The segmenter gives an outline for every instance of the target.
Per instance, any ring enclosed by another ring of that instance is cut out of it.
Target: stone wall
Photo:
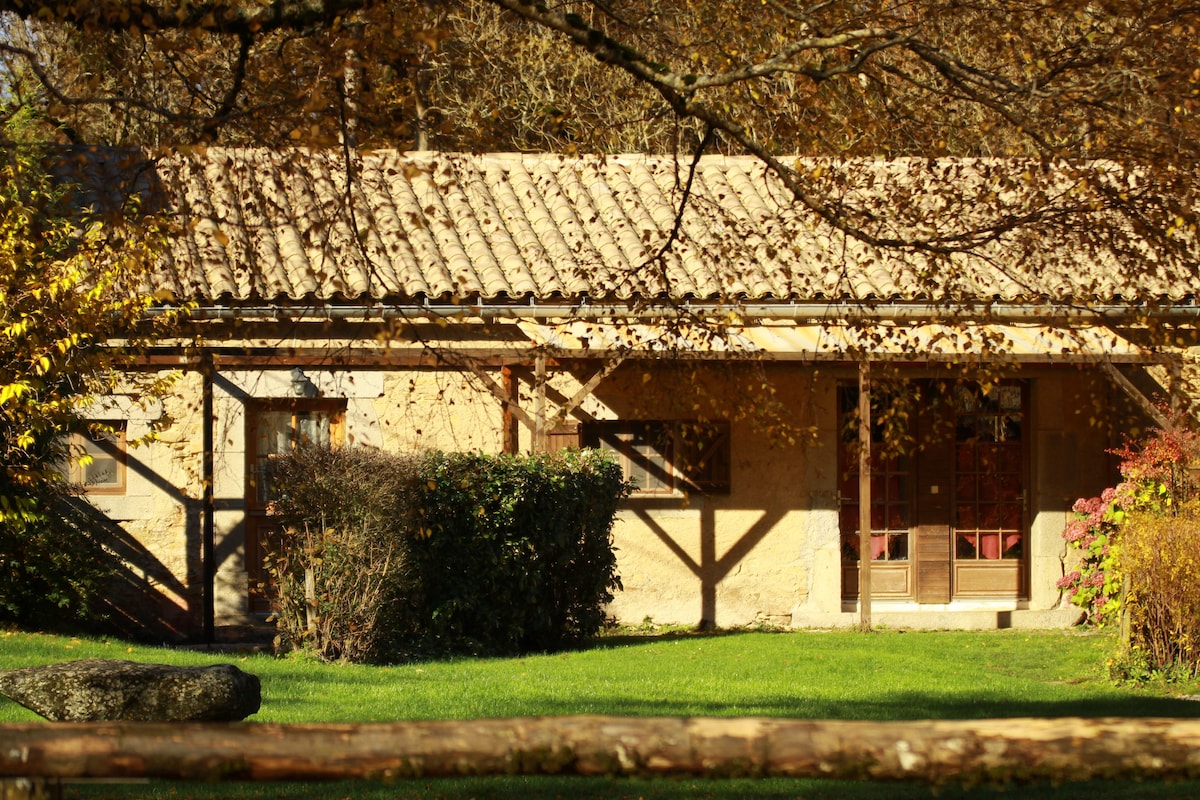
[[[623,588],[609,610],[621,622],[729,626],[757,624],[853,624],[856,614],[842,602],[837,485],[837,382],[855,378],[854,367],[630,359],[613,372],[569,416],[569,420],[729,419],[732,444],[731,492],[633,496],[619,514],[614,531]],[[168,400],[144,410],[123,400],[101,412],[127,421],[130,439],[161,423],[157,442],[129,450],[128,489],[123,496],[94,496],[94,503],[120,525],[126,587],[163,638],[177,638],[198,630],[203,579],[201,568],[202,428],[200,375],[188,372]],[[1025,371],[1031,387],[1031,589],[1028,600],[987,609],[993,621],[1012,611],[1053,610],[1062,604],[1053,583],[1063,573],[1061,531],[1075,497],[1098,491],[1112,479],[1112,463],[1102,453],[1115,442],[1109,426],[1117,401],[1104,377],[1075,368],[1035,368]],[[384,370],[307,369],[304,374],[321,396],[345,401],[344,442],[405,453],[433,449],[500,453],[504,440],[502,403],[470,373],[428,367]],[[246,625],[262,620],[248,606],[245,536],[248,402],[294,396],[290,370],[224,369],[216,376],[214,402],[217,589],[217,625]],[[599,366],[592,362],[550,372],[546,412],[577,393]],[[531,413],[536,404],[530,371],[519,382],[521,406]],[[517,442],[521,451],[532,449],[531,431],[520,425]],[[949,609],[938,609],[940,624],[954,624]]]

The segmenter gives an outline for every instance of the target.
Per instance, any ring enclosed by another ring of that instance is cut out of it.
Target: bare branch
[[[241,35],[238,56],[234,68],[232,81],[222,101],[202,130],[202,139],[206,141],[216,141],[222,125],[235,110],[238,96],[241,92],[246,79],[246,70],[254,38],[249,35]]]

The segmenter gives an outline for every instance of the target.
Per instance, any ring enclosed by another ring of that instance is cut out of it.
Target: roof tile
[[[340,152],[208,148],[158,154],[92,149],[70,158],[70,169],[88,184],[81,197],[99,207],[117,202],[119,176],[146,193],[154,183],[178,223],[178,233],[159,277],[176,296],[212,300],[261,301],[366,299],[403,302],[436,297],[497,301],[559,298],[629,299],[641,295],[710,299],[872,301],[932,301],[956,297],[980,300],[1090,302],[1153,296],[1177,300],[1193,295],[1191,273],[1175,264],[1147,276],[1144,263],[1158,263],[1143,242],[1100,225],[1000,229],[973,243],[974,253],[940,257],[918,248],[881,248],[846,236],[792,198],[760,161],[746,157],[708,156],[700,158],[687,205],[679,211],[692,160],[636,155],[571,158],[559,155],[404,154],[391,151],[362,152],[347,163]],[[1034,178],[1006,162],[905,160],[893,162],[802,162],[813,191],[842,202],[840,209],[881,237],[907,237],[917,232],[971,239],[970,224],[994,198],[1019,198]],[[1076,186],[1051,174],[1049,196],[1069,199]]]

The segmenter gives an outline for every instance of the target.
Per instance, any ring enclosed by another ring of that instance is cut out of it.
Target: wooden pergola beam
[[[601,366],[581,387],[568,401],[560,405],[559,409],[550,423],[550,429],[552,430],[566,420],[567,416],[573,412],[576,408],[594,392],[596,388],[624,362],[624,356],[618,356],[605,361]]]
[[[479,366],[472,361],[466,361],[465,364],[468,368],[490,393],[500,401],[511,415],[517,418],[531,430],[536,430],[537,426],[536,420],[521,408],[517,398],[508,390],[498,383]]]

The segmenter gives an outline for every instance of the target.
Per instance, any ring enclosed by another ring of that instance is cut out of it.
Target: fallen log
[[[566,716],[562,717],[358,724],[140,723],[0,724],[0,778],[140,778],[265,781],[515,774],[765,776],[917,781],[929,783],[1042,780],[1075,781],[1099,778],[1187,778],[1200,776],[1200,719],[1011,719],[883,722],[742,718],[654,718]]]

